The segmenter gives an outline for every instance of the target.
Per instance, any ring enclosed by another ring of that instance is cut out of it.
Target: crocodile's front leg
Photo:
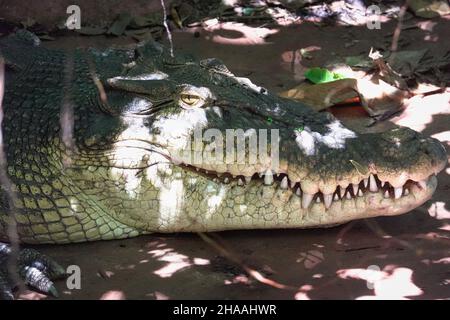
[[[14,299],[13,290],[17,285],[14,280],[9,269],[11,265],[15,267],[14,271],[24,282],[24,283],[37,290],[44,293],[48,293],[57,296],[57,292],[51,279],[55,279],[63,277],[65,274],[65,270],[57,263],[48,257],[33,249],[24,249],[19,252],[16,264],[7,263],[10,257],[12,252],[10,245],[0,242],[0,300],[2,299],[7,300]]]

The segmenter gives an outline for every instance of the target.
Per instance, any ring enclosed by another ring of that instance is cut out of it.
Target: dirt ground
[[[42,246],[36,247],[66,266],[75,264],[81,267],[81,290],[68,290],[64,280],[56,283],[61,299],[387,299],[450,299],[450,166],[438,175],[439,186],[432,199],[419,208],[407,214],[353,222],[329,229],[248,231],[224,232],[212,234],[235,258],[273,281],[271,285],[258,282],[247,275],[241,266],[228,260],[196,234],[156,234],[127,240],[89,243],[59,246]],[[295,77],[303,67],[320,66],[336,57],[368,53],[370,48],[385,45],[394,29],[395,22],[386,22],[379,31],[363,27],[319,27],[306,23],[285,27],[273,25],[257,29],[234,24],[227,24],[214,30],[190,29],[173,32],[175,51],[183,50],[194,53],[197,57],[216,57],[222,59],[234,74],[249,77],[256,83],[278,92],[289,88],[298,83]],[[382,130],[394,124],[405,125],[440,139],[450,151],[450,92],[447,87],[447,92],[414,99],[414,103],[401,115],[370,130]],[[422,23],[421,28],[406,30],[401,34],[403,49],[421,49],[425,47],[438,54],[450,49],[448,34],[450,19],[441,18]],[[131,43],[127,38],[81,37],[65,37],[44,44],[53,47],[68,47],[76,45],[107,45],[111,43]],[[368,117],[360,107],[336,107],[331,111],[350,127],[358,131],[367,130]],[[292,65],[289,58],[292,50],[312,47],[312,59],[303,61],[298,65]],[[25,299],[47,298],[39,294],[28,292],[21,296]],[[354,46],[345,47],[349,38],[359,40]]]

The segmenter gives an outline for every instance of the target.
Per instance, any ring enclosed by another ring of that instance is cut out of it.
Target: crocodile
[[[37,38],[26,32],[18,32],[0,41],[0,53],[6,65],[2,132],[5,176],[11,186],[3,186],[0,201],[0,240],[7,242],[8,227],[13,220],[20,242],[28,244],[57,244],[127,238],[149,233],[202,232],[243,229],[306,228],[334,226],[356,219],[403,214],[419,206],[431,197],[437,185],[436,174],[443,169],[447,161],[444,147],[437,141],[405,127],[379,133],[357,133],[347,128],[330,113],[314,111],[304,104],[280,97],[244,78],[236,76],[219,60],[214,58],[199,60],[187,54],[172,55],[168,49],[152,40],[130,47],[102,49],[84,48],[68,51],[48,49],[40,45]],[[37,259],[42,274],[61,273],[61,268],[50,259],[31,249],[25,249],[19,256],[19,268],[29,268]],[[0,286],[5,297],[12,297],[6,274],[0,272]],[[4,243],[0,248],[0,265],[4,264],[12,249]]]

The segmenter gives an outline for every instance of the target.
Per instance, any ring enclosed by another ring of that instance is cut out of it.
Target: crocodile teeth
[[[347,191],[346,194],[346,198],[349,200],[352,198],[351,195],[349,191]]]
[[[298,187],[295,193],[296,193],[297,196],[301,196],[301,192],[300,187]]]
[[[208,171],[207,170],[203,171],[206,173],[204,174],[208,174]]]
[[[245,181],[247,184],[251,182],[252,177],[250,176],[245,176]]]
[[[357,195],[360,197],[364,196],[363,195],[362,191],[360,190],[362,189],[359,189]]]
[[[403,189],[402,187],[398,187],[394,188],[394,193],[395,199],[399,199],[402,195]]]
[[[320,203],[321,201],[319,197],[316,198],[316,203]]]
[[[356,184],[351,184],[354,196],[355,195],[356,196],[357,195],[358,187]]]
[[[286,175],[282,180],[280,185],[281,189],[287,189],[288,187],[288,179]]]
[[[264,184],[266,185],[270,185],[272,184],[274,180],[273,181],[273,176],[271,170],[267,170],[265,174],[264,180]]]
[[[418,183],[422,189],[426,189],[426,181],[424,180],[420,180],[422,181],[418,181]]]
[[[227,177],[224,178],[224,183],[227,184],[229,183],[229,178]]]
[[[409,195],[409,190],[407,189],[404,190],[404,194],[405,196]]]
[[[331,194],[324,194],[324,203],[326,208],[328,209],[331,205],[333,197],[333,195]]]
[[[369,190],[372,192],[378,192],[378,189],[375,178],[372,173],[371,175],[370,173],[369,180]]]
[[[302,207],[303,209],[307,209],[309,206],[313,198],[313,194],[310,194],[304,193],[302,199]]]
[[[384,194],[384,198],[389,198],[389,193],[387,189]]]
[[[243,178],[239,178],[238,181],[238,186],[243,186],[244,184],[243,180],[241,179]]]
[[[340,198],[343,198],[345,194],[345,189],[341,187],[340,188]]]
[[[339,201],[339,197],[337,193],[335,193],[334,196],[333,201]]]
[[[198,171],[201,169],[197,167],[195,168],[197,172]]]
[[[364,178],[363,181],[363,185],[366,189],[368,186],[369,181],[368,178]]]
[[[290,187],[292,190],[295,186],[296,182],[292,181],[290,181]]]

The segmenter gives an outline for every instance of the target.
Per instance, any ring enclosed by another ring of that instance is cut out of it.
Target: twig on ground
[[[238,265],[244,270],[253,278],[259,282],[275,288],[286,290],[291,290],[296,291],[300,289],[289,285],[282,284],[266,277],[259,272],[251,268],[245,264],[237,257],[209,236],[202,232],[198,232],[199,237],[225,257]]]

